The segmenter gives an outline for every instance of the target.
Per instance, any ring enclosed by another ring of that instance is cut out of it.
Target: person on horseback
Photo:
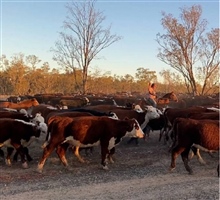
[[[156,99],[157,98],[155,88],[156,90],[156,86],[155,83],[149,83],[148,87],[147,102],[150,102],[148,103],[154,107],[156,107],[157,106]]]

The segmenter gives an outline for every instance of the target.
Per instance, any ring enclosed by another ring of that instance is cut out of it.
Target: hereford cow
[[[170,170],[171,170],[175,169],[176,165],[176,159],[180,153],[185,167],[187,171],[191,174],[193,173],[192,169],[190,168],[188,164],[189,158],[188,159],[189,152],[192,146],[196,146],[195,147],[208,152],[212,152],[219,151],[219,120],[198,120],[181,118],[177,118],[174,123],[174,140],[171,159],[171,163]],[[219,176],[219,172],[218,170],[218,174]]]
[[[0,130],[1,128],[0,137],[0,148],[4,146],[8,147],[12,147],[16,149],[20,155],[21,157],[22,166],[27,169],[28,165],[25,158],[25,152],[23,147],[26,146],[30,145],[34,138],[40,136],[40,134],[47,131],[47,126],[44,125],[46,124],[41,124],[37,125],[29,122],[24,122],[26,121],[15,119],[4,118],[0,119]],[[11,165],[10,154],[7,154],[6,164]]]
[[[192,113],[210,112],[215,112],[211,110],[203,107],[198,107],[194,106],[196,107],[185,108],[179,109],[181,108],[167,108],[164,112],[165,122],[164,133],[164,142],[170,141],[170,133],[172,132],[171,130],[174,120],[179,117],[184,118],[188,118],[189,114]],[[160,141],[163,135],[163,131],[160,136]]]
[[[151,106],[146,106],[144,111],[142,110],[136,110],[129,108],[122,107],[118,106],[101,105],[99,106],[93,106],[88,108],[91,108],[96,109],[100,111],[111,112],[109,111],[115,112],[119,119],[123,119],[126,117],[131,118],[129,119],[135,118],[138,122],[143,130],[146,126],[149,121],[149,120],[157,118],[161,117],[160,116],[159,111],[155,108]],[[130,143],[131,141],[135,141],[137,145],[138,143],[138,139],[136,138],[132,138],[127,142]]]
[[[121,141],[122,137],[129,136],[134,136],[138,137],[143,138],[143,133],[138,123],[135,119],[128,119],[120,120],[114,119],[107,117],[88,116],[84,117],[70,118],[66,117],[59,121],[53,123],[49,139],[48,144],[44,149],[43,155],[38,165],[38,171],[42,172],[45,161],[55,148],[57,148],[56,152],[64,165],[65,166],[69,166],[65,157],[66,148],[71,144],[76,147],[95,146],[101,144],[101,153],[102,157],[101,162],[103,169],[108,169],[106,162],[106,158],[108,154],[112,154],[115,152],[111,151],[116,144]]]
[[[117,115],[115,113],[111,112],[108,113],[91,110],[85,109],[81,109],[80,108],[76,109],[58,110],[57,112],[53,112],[49,113],[46,119],[46,121],[48,125],[48,133],[46,138],[47,138],[50,132],[51,127],[50,125],[54,120],[56,121],[60,119],[62,117],[71,117],[90,116],[107,116],[114,119],[118,119]],[[73,152],[76,157],[77,157],[79,161],[83,163],[85,162],[81,157],[79,154],[79,150],[83,149],[81,148],[73,147]],[[87,150],[90,150],[91,153],[93,151],[93,147],[86,147],[84,148],[87,153]]]

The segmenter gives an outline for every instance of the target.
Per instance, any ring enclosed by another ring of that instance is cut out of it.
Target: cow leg
[[[115,152],[115,147],[114,147],[109,151],[108,158],[108,159],[110,163],[114,163],[113,156],[113,155]]]
[[[29,162],[33,160],[29,153],[29,151],[27,147],[24,147],[25,154],[27,159]]]
[[[0,147],[0,157],[4,159],[4,152]]]
[[[143,138],[146,142],[147,138],[149,138],[149,134],[151,129],[147,124],[146,126],[143,130],[144,134],[144,138]]]
[[[172,127],[168,126],[170,127],[167,127],[164,135],[164,145],[166,145],[170,139],[169,137],[169,133],[170,133]]]
[[[191,147],[192,153],[190,157],[189,155],[189,159],[192,159],[193,156],[196,155],[199,162],[204,165],[205,163],[206,165],[206,163],[201,156],[199,149],[193,146]]]
[[[109,151],[107,147],[108,147],[108,144],[106,143],[103,144],[101,141],[101,163],[102,167],[104,170],[108,170],[107,162],[106,161],[106,157],[109,153]]]
[[[191,168],[189,167],[188,162],[189,161],[188,157],[190,149],[190,147],[189,147],[185,149],[181,154],[182,159],[184,163],[184,165],[186,169],[189,173],[190,174],[194,173],[193,172]]]
[[[13,157],[13,161],[17,162],[18,158],[18,152],[16,151]]]
[[[12,143],[14,142],[11,143],[17,151],[21,158],[22,166],[24,168],[28,168],[28,166],[27,162],[25,158],[25,152],[22,145],[18,143]]]
[[[67,167],[68,165],[67,158],[66,160],[65,154],[67,149],[69,145],[68,143],[64,143],[64,144],[58,146],[56,150],[56,152],[64,166]]]
[[[176,165],[176,159],[180,153],[181,154],[185,149],[186,148],[177,145],[175,148],[173,148],[171,155],[171,163],[169,171],[170,170],[171,171],[175,169]]]
[[[165,128],[163,128],[160,130],[159,139],[158,141],[160,142],[165,130]]]
[[[12,147],[7,147],[7,154],[5,162],[6,162],[6,165],[11,166],[11,156],[14,150],[14,148]]]
[[[79,151],[79,146],[75,146],[73,149],[73,152],[74,154],[78,159],[81,163],[85,163],[85,160],[80,156]]]
[[[46,161],[46,160],[53,151],[55,149],[56,145],[51,145],[51,143],[47,145],[44,149],[42,157],[39,163],[38,162],[38,166],[37,171],[40,173],[42,173],[44,165]]]
[[[29,151],[27,147],[23,147],[24,152],[26,157],[29,162],[33,160],[29,154]],[[13,161],[17,162],[18,158],[17,160],[18,154],[18,152],[16,151],[13,157]]]

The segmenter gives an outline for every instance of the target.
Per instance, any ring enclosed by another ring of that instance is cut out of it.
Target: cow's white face
[[[145,118],[145,119],[148,118],[148,120],[155,119],[160,117],[160,115],[158,111],[159,110],[152,106],[147,106],[147,112]]]
[[[135,120],[137,122],[134,123],[132,131],[130,132],[127,131],[125,135],[127,137],[132,137],[143,138],[144,136],[144,134],[138,122]]]
[[[147,111],[145,115],[145,121],[141,124],[141,128],[144,129],[149,121],[152,119],[155,119],[160,117],[160,115],[155,107],[151,106],[147,106],[146,109]]]
[[[37,113],[33,119],[31,121],[32,123],[37,124],[45,121],[44,118],[45,117],[42,117],[40,113]]]

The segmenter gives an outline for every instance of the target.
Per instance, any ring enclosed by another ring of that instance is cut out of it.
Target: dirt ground
[[[216,169],[219,158],[218,154],[214,154],[214,159],[204,152],[201,153],[207,164],[202,166],[195,157],[190,162],[190,166],[193,168],[194,174],[190,176],[185,169],[182,160],[178,156],[176,169],[172,172],[168,171],[170,163],[170,155],[168,152],[168,147],[158,140],[159,136],[159,132],[152,132],[147,142],[140,140],[139,146],[132,144],[127,144],[128,138],[124,138],[120,145],[116,147],[115,164],[109,164],[109,171],[101,170],[100,159],[100,148],[96,147],[92,155],[86,156],[83,150],[81,153],[89,163],[79,163],[71,152],[67,152],[67,158],[72,169],[68,170],[61,164],[55,152],[50,156],[46,163],[42,175],[37,172],[37,164],[41,156],[43,151],[40,147],[44,138],[42,136],[38,142],[34,142],[29,149],[34,160],[30,162],[28,169],[22,169],[20,162],[13,162],[11,167],[6,166],[3,160],[0,160],[0,199],[15,200],[25,199],[38,200],[66,200],[64,199],[90,200],[94,199],[99,200],[115,200],[122,199],[131,200],[135,199],[140,200],[174,200],[178,199],[197,200],[215,200],[219,199],[219,180]]]

